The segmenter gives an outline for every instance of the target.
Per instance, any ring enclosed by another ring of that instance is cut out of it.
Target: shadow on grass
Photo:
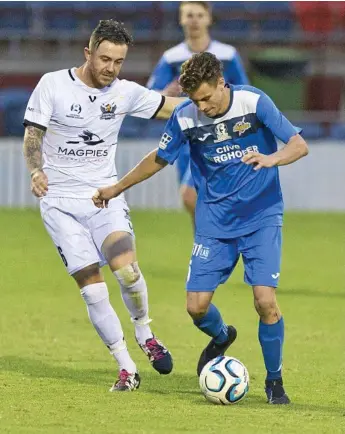
[[[345,298],[345,292],[336,292],[324,291],[326,292],[317,291],[309,289],[297,288],[289,289],[291,288],[280,288],[282,289],[278,289],[277,294],[279,297],[284,296],[292,297],[295,296],[303,296],[319,298],[337,298],[341,299]]]
[[[11,356],[4,356],[0,358],[0,370],[3,371],[18,373],[29,378],[38,378],[55,379],[69,382],[99,386],[106,386],[111,384],[115,377],[114,369],[110,369],[115,365],[111,364],[109,369],[96,369],[74,368],[66,366],[58,366],[34,359]],[[191,403],[211,408],[215,406],[204,400],[201,395],[198,384],[198,380],[195,374],[181,373],[176,373],[166,376],[161,376],[153,371],[141,371],[142,385],[139,391],[140,394],[149,394],[167,397],[171,395],[175,398]],[[323,405],[293,403],[289,406],[271,406],[266,404],[265,398],[264,394],[257,394],[249,392],[249,396],[235,407],[240,407],[244,406],[262,411],[272,411],[272,409],[283,409],[290,412],[303,412],[307,416],[311,413],[323,411],[322,412],[342,415],[343,411],[339,408]]]
[[[234,406],[232,405],[228,406],[217,406],[217,408],[229,408],[230,410],[234,407],[237,409],[241,407],[248,409],[256,409],[260,411],[260,413],[267,411],[271,417],[273,411],[282,412],[282,411],[291,413],[295,413],[301,415],[302,413],[304,417],[313,416],[317,413],[328,413],[334,415],[343,416],[344,411],[339,407],[335,407],[324,405],[309,404],[305,402],[305,404],[293,402],[289,405],[267,405],[265,394],[256,394],[249,392],[248,396],[240,402]],[[212,408],[213,404],[203,399],[192,399],[193,404],[198,404],[203,406]]]
[[[110,368],[114,365],[110,365],[109,370],[103,369],[94,369],[72,368],[67,366],[53,365],[40,360],[11,356],[0,357],[0,367],[1,371],[16,372],[28,377],[39,378],[57,379],[86,384],[99,384],[105,381],[108,382],[115,375],[115,371]]]
[[[116,365],[110,361],[109,364],[109,369],[99,368],[101,369],[92,369],[80,367],[72,367],[60,364],[56,365],[52,364],[36,359],[13,356],[4,356],[0,358],[0,370],[3,372],[12,372],[20,374],[28,378],[49,379],[54,379],[83,384],[98,385],[111,383],[116,378]],[[192,375],[176,373],[170,375],[162,376],[157,373],[152,369],[149,371],[144,370],[140,371],[142,382],[141,390],[145,392],[166,395],[173,393],[195,394],[199,393],[197,375]]]

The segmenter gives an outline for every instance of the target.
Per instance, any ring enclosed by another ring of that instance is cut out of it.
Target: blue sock
[[[203,332],[209,336],[214,338],[215,342],[218,344],[222,344],[228,340],[228,330],[227,326],[223,321],[219,311],[212,303],[209,307],[205,315],[201,318],[194,320],[194,324]]]
[[[273,324],[265,324],[260,321],[259,326],[259,339],[262,349],[265,364],[267,372],[266,380],[275,380],[281,378],[282,357],[282,353],[284,338],[284,321],[282,316],[281,318],[277,323]]]

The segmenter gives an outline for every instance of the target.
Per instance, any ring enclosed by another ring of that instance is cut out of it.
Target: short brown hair
[[[179,9],[181,12],[181,8],[185,5],[187,4],[191,4],[195,5],[196,4],[204,8],[210,14],[212,14],[212,8],[209,2],[205,1],[182,1],[181,3],[180,1]]]
[[[184,62],[181,68],[181,72],[179,82],[184,92],[189,93],[196,91],[204,81],[210,84],[216,84],[217,81],[222,75],[223,66],[221,61],[214,55],[208,52],[194,54],[189,60]]]
[[[112,19],[107,20],[100,20],[98,25],[93,31],[90,38],[90,48],[96,50],[103,41],[108,41],[113,43],[117,45],[121,45],[125,44],[128,46],[133,44],[133,39],[131,35],[128,31],[124,26],[124,24],[119,22]]]

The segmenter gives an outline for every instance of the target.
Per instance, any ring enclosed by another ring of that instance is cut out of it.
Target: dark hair
[[[214,55],[208,52],[204,52],[195,54],[188,60],[182,64],[179,82],[184,92],[189,93],[193,92],[198,89],[203,82],[206,82],[210,84],[215,84],[222,75],[223,66],[221,61]]]
[[[194,5],[196,4],[202,7],[211,15],[212,13],[212,8],[209,2],[205,1],[182,1],[179,6],[180,12],[183,5],[190,4]]]
[[[133,45],[133,39],[131,35],[128,31],[124,26],[124,24],[119,22],[112,19],[107,20],[100,20],[98,25],[93,31],[90,38],[90,48],[92,49],[95,48],[96,50],[103,41],[108,41],[120,45],[124,44],[129,45]]]

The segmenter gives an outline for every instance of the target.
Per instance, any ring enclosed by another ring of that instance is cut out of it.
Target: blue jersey
[[[159,91],[163,90],[166,86],[179,77],[181,65],[194,54],[189,48],[185,41],[179,44],[164,52],[164,53],[153,72],[147,84],[148,88]],[[223,71],[223,75],[226,81],[233,84],[248,84],[248,79],[246,74],[240,57],[237,51],[233,46],[213,40],[205,51],[209,52],[215,55],[218,59],[222,61],[224,69]]]
[[[191,169],[193,176],[200,173],[201,177],[195,215],[196,233],[207,237],[223,239],[234,238],[248,234],[266,226],[282,226],[283,203],[277,167],[265,168],[255,171],[252,165],[245,165],[241,160],[246,153],[254,151],[269,155],[277,150],[276,137],[286,144],[292,136],[302,131],[293,126],[281,113],[265,93],[251,86],[230,86],[230,104],[225,113],[215,118],[206,117],[189,99],[177,107],[168,122],[159,145],[158,156],[173,165],[183,145],[189,143],[191,158]]]
[[[160,91],[173,81],[179,79],[181,65],[194,54],[189,48],[185,41],[164,52],[164,53],[152,74],[147,84],[148,88]],[[213,40],[210,44],[206,51],[215,55],[223,64],[223,75],[226,82],[237,85],[244,84],[248,84],[248,79],[246,74],[240,57],[235,47]],[[178,178],[180,182],[198,188],[199,182],[199,176],[192,176],[190,170],[190,158],[188,145],[181,150],[177,163]]]

